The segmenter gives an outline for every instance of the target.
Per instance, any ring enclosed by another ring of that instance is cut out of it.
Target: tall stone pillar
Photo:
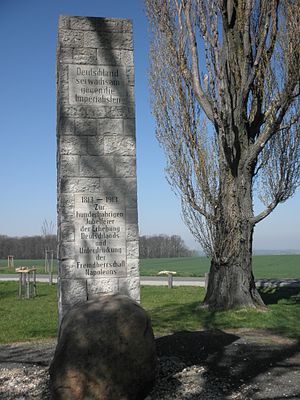
[[[132,25],[130,21],[125,19],[116,19],[60,16],[59,23],[57,58],[57,127],[58,209],[59,313],[60,319],[66,311],[74,305],[107,293],[121,293],[139,301],[138,240],[136,176],[136,159]]]

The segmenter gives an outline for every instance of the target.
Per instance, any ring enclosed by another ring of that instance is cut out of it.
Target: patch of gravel
[[[188,367],[178,359],[170,357],[163,357],[159,362],[159,371],[156,386],[146,400],[154,400],[205,399],[220,399],[222,394],[226,391],[226,383],[210,379],[208,385],[207,378],[207,368],[201,366],[195,365]],[[5,400],[35,400],[39,399],[46,400],[50,400],[48,367],[37,365],[28,366],[23,364],[11,363],[8,368],[0,364],[0,371],[1,375],[0,382],[0,399]],[[240,397],[240,393],[226,398],[231,399],[240,399],[245,397]],[[202,391],[205,386],[205,392]]]
[[[49,379],[48,368],[54,353],[56,343],[55,339],[50,341],[30,342],[13,344],[0,346],[0,399],[7,400],[46,400],[50,399],[50,394],[48,389]]]
[[[6,366],[2,363],[0,365],[0,399],[7,400],[11,400],[44,399],[50,399],[50,394],[48,388],[49,377],[48,372],[48,367],[44,367],[34,364],[29,366],[27,365],[16,363],[12,363]]]
[[[291,340],[260,331],[223,332],[219,331],[202,331],[200,332],[180,332],[156,339],[159,361],[156,384],[146,400],[208,400],[212,399],[233,400],[261,400],[300,399],[300,347],[299,340]],[[50,394],[48,389],[49,379],[48,368],[55,349],[55,341],[48,342],[26,343],[0,346],[0,400],[50,400]]]

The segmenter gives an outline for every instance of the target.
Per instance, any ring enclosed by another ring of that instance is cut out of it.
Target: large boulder
[[[104,295],[98,299],[85,302],[72,308],[64,317],[61,324],[57,347],[50,369],[50,385],[53,400],[139,400],[144,399],[151,388],[155,378],[157,360],[156,355],[154,338],[150,320],[147,314],[141,306],[127,296],[117,295]]]

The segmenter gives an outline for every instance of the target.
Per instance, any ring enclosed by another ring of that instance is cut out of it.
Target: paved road
[[[256,282],[257,287],[269,287],[267,286],[276,287],[300,287],[300,279],[257,279]],[[173,277],[173,286],[194,286],[205,287],[205,278],[201,277]],[[145,276],[141,276],[141,285],[151,285],[153,286],[168,285],[168,281],[167,277]],[[17,274],[0,274],[0,281],[16,281],[19,279]],[[37,275],[37,281],[42,282],[49,282],[49,278],[48,275]],[[55,275],[52,282],[57,283],[57,277]]]
[[[204,287],[205,282],[204,278],[182,277],[177,277],[173,279],[173,286],[200,286]],[[149,277],[141,276],[141,285],[151,285],[156,286],[163,285],[167,285],[168,283],[167,277]],[[0,274],[0,281],[16,281],[20,278],[15,274]],[[49,278],[48,275],[37,275],[36,277],[37,281],[42,282],[49,282]],[[57,276],[53,276],[53,282],[56,283],[57,281]]]
[[[0,274],[0,281],[18,281],[19,279],[19,275],[17,274]],[[49,276],[47,275],[36,275],[36,280],[39,282],[49,282]],[[57,276],[53,276],[53,282],[56,283],[57,281]]]

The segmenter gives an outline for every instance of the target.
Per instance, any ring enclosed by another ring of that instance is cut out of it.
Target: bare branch
[[[212,121],[214,117],[212,107],[212,102],[204,92],[201,86],[199,70],[198,54],[197,43],[193,27],[192,26],[190,12],[191,14],[191,2],[187,2],[184,9],[186,19],[186,23],[188,32],[189,42],[191,52],[192,66],[191,83],[192,81],[194,91],[200,103],[208,118]]]
[[[156,135],[166,154],[168,179],[174,191],[181,196],[184,218],[191,231],[216,263],[240,265],[239,254],[251,254],[252,227],[271,213],[278,204],[284,202],[293,195],[300,182],[299,84],[300,80],[300,59],[299,48],[300,26],[300,12],[299,1],[275,0],[167,0],[146,0],[149,21],[152,29],[150,79],[152,94],[152,108],[157,124]],[[254,217],[253,211],[253,184],[258,186],[258,193],[266,209]]]
[[[288,198],[292,197],[300,183],[300,124],[298,118],[294,124],[287,124],[278,131],[277,135],[274,135],[261,153],[261,173],[258,184],[260,185],[260,199],[267,208],[254,218],[252,222],[256,224],[269,215],[279,203],[285,202]]]
[[[254,226],[255,225],[267,217],[276,207],[279,203],[279,201],[275,201],[268,205],[266,209],[253,218],[252,217],[251,222]]]

